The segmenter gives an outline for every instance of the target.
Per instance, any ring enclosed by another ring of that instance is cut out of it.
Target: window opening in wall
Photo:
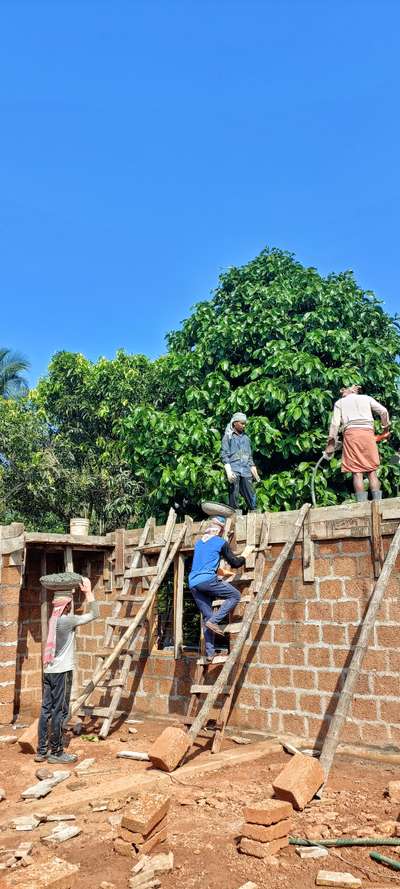
[[[158,591],[157,596],[157,637],[156,646],[158,650],[171,649],[174,643],[174,565],[172,564],[168,570],[163,582]]]

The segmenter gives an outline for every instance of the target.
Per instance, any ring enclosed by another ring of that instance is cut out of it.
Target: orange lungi
[[[350,427],[344,431],[341,472],[360,472],[362,473],[374,471],[380,464],[379,454],[373,429],[369,428],[362,428]]]

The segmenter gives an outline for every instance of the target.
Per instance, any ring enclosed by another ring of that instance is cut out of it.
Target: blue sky
[[[208,297],[221,269],[253,258],[267,244],[291,250],[303,263],[316,266],[322,273],[352,268],[361,286],[375,290],[391,313],[400,310],[398,275],[400,185],[399,174],[400,141],[398,44],[400,5],[396,0],[314,0],[106,0],[0,0],[0,283],[2,330],[0,344],[25,352],[32,362],[31,383],[44,373],[52,354],[59,349],[82,351],[89,357],[112,356],[118,347],[156,357],[164,351],[164,335],[188,314],[193,303]]]

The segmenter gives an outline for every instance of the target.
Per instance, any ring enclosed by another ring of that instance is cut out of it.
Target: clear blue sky
[[[352,268],[363,287],[374,289],[392,313],[400,308],[398,292],[400,180],[399,56],[400,2],[389,0],[169,0],[0,0],[0,282],[2,330],[0,344],[24,351],[32,362],[31,383],[44,372],[52,354],[59,349],[78,350],[95,359],[101,354],[112,357],[118,347],[156,357],[164,351],[164,333],[178,326],[195,302],[208,296],[223,268],[249,260],[267,244],[293,251],[302,262],[316,266],[322,273]]]

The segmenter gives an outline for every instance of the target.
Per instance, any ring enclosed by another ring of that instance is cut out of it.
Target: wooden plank
[[[156,576],[157,572],[157,567],[155,564],[154,566],[131,568],[125,570],[125,574],[124,575],[125,579],[131,579],[145,577],[151,577]]]
[[[384,552],[382,536],[381,507],[382,501],[377,501],[371,500],[371,541],[374,569],[374,574],[375,578],[379,577],[384,560]]]
[[[310,536],[311,520],[311,509],[304,523],[303,530],[303,578],[304,582],[314,582],[315,578],[315,560],[314,543]]]
[[[257,519],[258,517],[256,513],[252,512],[247,514],[247,534],[246,545],[250,546],[255,547],[256,543],[256,533]],[[246,569],[254,568],[256,555],[254,551],[248,555],[246,559]]]
[[[125,566],[125,529],[116,529],[115,534],[115,557],[114,572],[115,576],[122,575],[124,574]]]
[[[74,570],[73,563],[73,559],[72,546],[67,544],[64,551],[64,570],[67,572],[73,572]]]
[[[198,695],[199,694],[208,694],[213,689],[213,685],[199,684],[193,684],[190,690],[190,694]],[[220,690],[219,694],[226,695],[230,693],[230,686],[225,686]]]
[[[180,552],[175,559],[174,564],[174,656],[175,660],[181,656],[183,643],[183,618],[184,592],[185,558]],[[187,531],[184,538],[186,540]]]
[[[194,524],[191,516],[185,515],[184,519],[186,527],[186,532],[184,540],[184,545],[189,547],[193,546],[193,528]]]
[[[373,628],[389,581],[398,555],[400,551],[400,524],[390,546],[380,575],[375,584],[353,653],[351,661],[347,671],[346,679],[335,710],[330,722],[321,753],[320,762],[323,769],[326,781],[330,771],[342,729],[346,721],[353,698],[354,690],[368,646],[370,636]]]
[[[111,549],[113,545],[106,536],[96,535],[80,536],[75,535],[40,532],[26,532],[25,537],[26,543],[37,544],[59,544],[64,545],[69,544],[80,549],[84,549],[92,547],[99,548],[105,547]]]
[[[237,514],[236,519],[236,539],[238,543],[246,541],[247,530],[246,521],[246,516],[240,515]]]

